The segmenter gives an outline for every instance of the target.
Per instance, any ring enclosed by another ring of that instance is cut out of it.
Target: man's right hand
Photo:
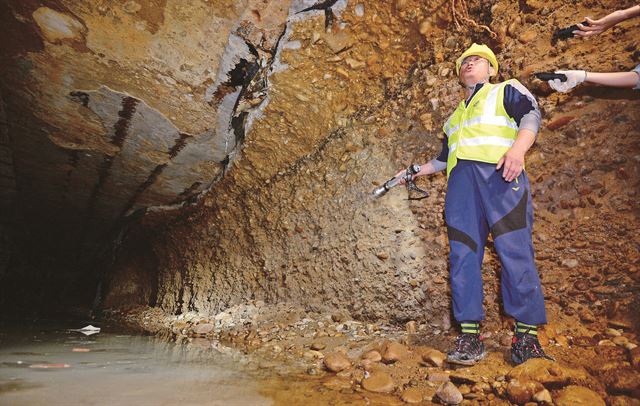
[[[399,184],[404,185],[406,182],[406,176],[407,169],[403,169],[397,173],[394,177],[402,176],[401,177],[399,183]],[[413,175],[409,175],[411,176],[412,179],[413,177]]]

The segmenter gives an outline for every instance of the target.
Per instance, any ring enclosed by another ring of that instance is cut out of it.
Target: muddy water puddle
[[[252,367],[246,356],[227,349],[216,350],[210,343],[178,344],[161,340],[153,337],[119,333],[103,328],[100,333],[87,336],[80,332],[67,330],[84,326],[77,323],[63,327],[59,325],[20,327],[0,326],[0,405],[259,405],[272,405],[274,401],[260,392],[260,383],[270,379],[264,372]]]

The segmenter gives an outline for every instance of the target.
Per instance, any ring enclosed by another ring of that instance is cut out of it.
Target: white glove
[[[567,75],[567,80],[563,82],[558,79],[549,80],[548,83],[551,88],[555,90],[560,92],[567,93],[578,85],[584,82],[586,78],[586,71],[582,70],[572,70],[568,71],[557,71],[554,73],[559,73]]]

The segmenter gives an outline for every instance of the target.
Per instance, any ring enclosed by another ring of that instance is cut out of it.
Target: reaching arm
[[[615,87],[632,88],[636,86],[640,78],[640,74],[635,71],[630,72],[612,72],[608,73],[586,72],[585,82],[586,82]]]
[[[567,77],[567,81],[563,82],[557,79],[552,80],[548,82],[551,88],[564,93],[568,92],[581,83],[586,82],[614,87],[631,88],[638,88],[640,77],[640,64],[633,71],[627,72],[609,72],[605,73],[593,72],[589,72],[581,70],[561,71],[556,71],[556,73],[564,73]]]
[[[447,166],[446,162],[439,161],[438,159],[433,159],[422,166],[420,172],[416,176],[430,175],[431,174],[445,170]]]
[[[446,162],[439,161],[438,159],[434,159],[424,164],[420,165],[420,171],[413,176],[414,178],[420,176],[429,175],[438,172],[443,171],[447,166]],[[404,173],[406,169],[402,169],[393,177],[396,177]],[[400,184],[404,184],[406,179],[402,178],[400,181]]]
[[[640,15],[640,4],[626,9],[615,11],[600,19],[594,20],[586,16],[585,20],[590,24],[587,26],[578,23],[580,30],[574,31],[574,35],[582,37],[587,37],[597,35],[623,21]]]

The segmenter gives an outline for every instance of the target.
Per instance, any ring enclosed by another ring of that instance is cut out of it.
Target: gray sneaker
[[[542,358],[554,361],[556,360],[552,357],[546,355],[536,336],[525,333],[516,333],[512,340],[511,355],[513,362],[517,365],[521,364],[532,358]]]
[[[455,348],[447,353],[447,362],[455,364],[466,365],[474,365],[479,361],[486,357],[487,353],[485,351],[484,345],[480,339],[479,334],[464,333],[456,337]]]

